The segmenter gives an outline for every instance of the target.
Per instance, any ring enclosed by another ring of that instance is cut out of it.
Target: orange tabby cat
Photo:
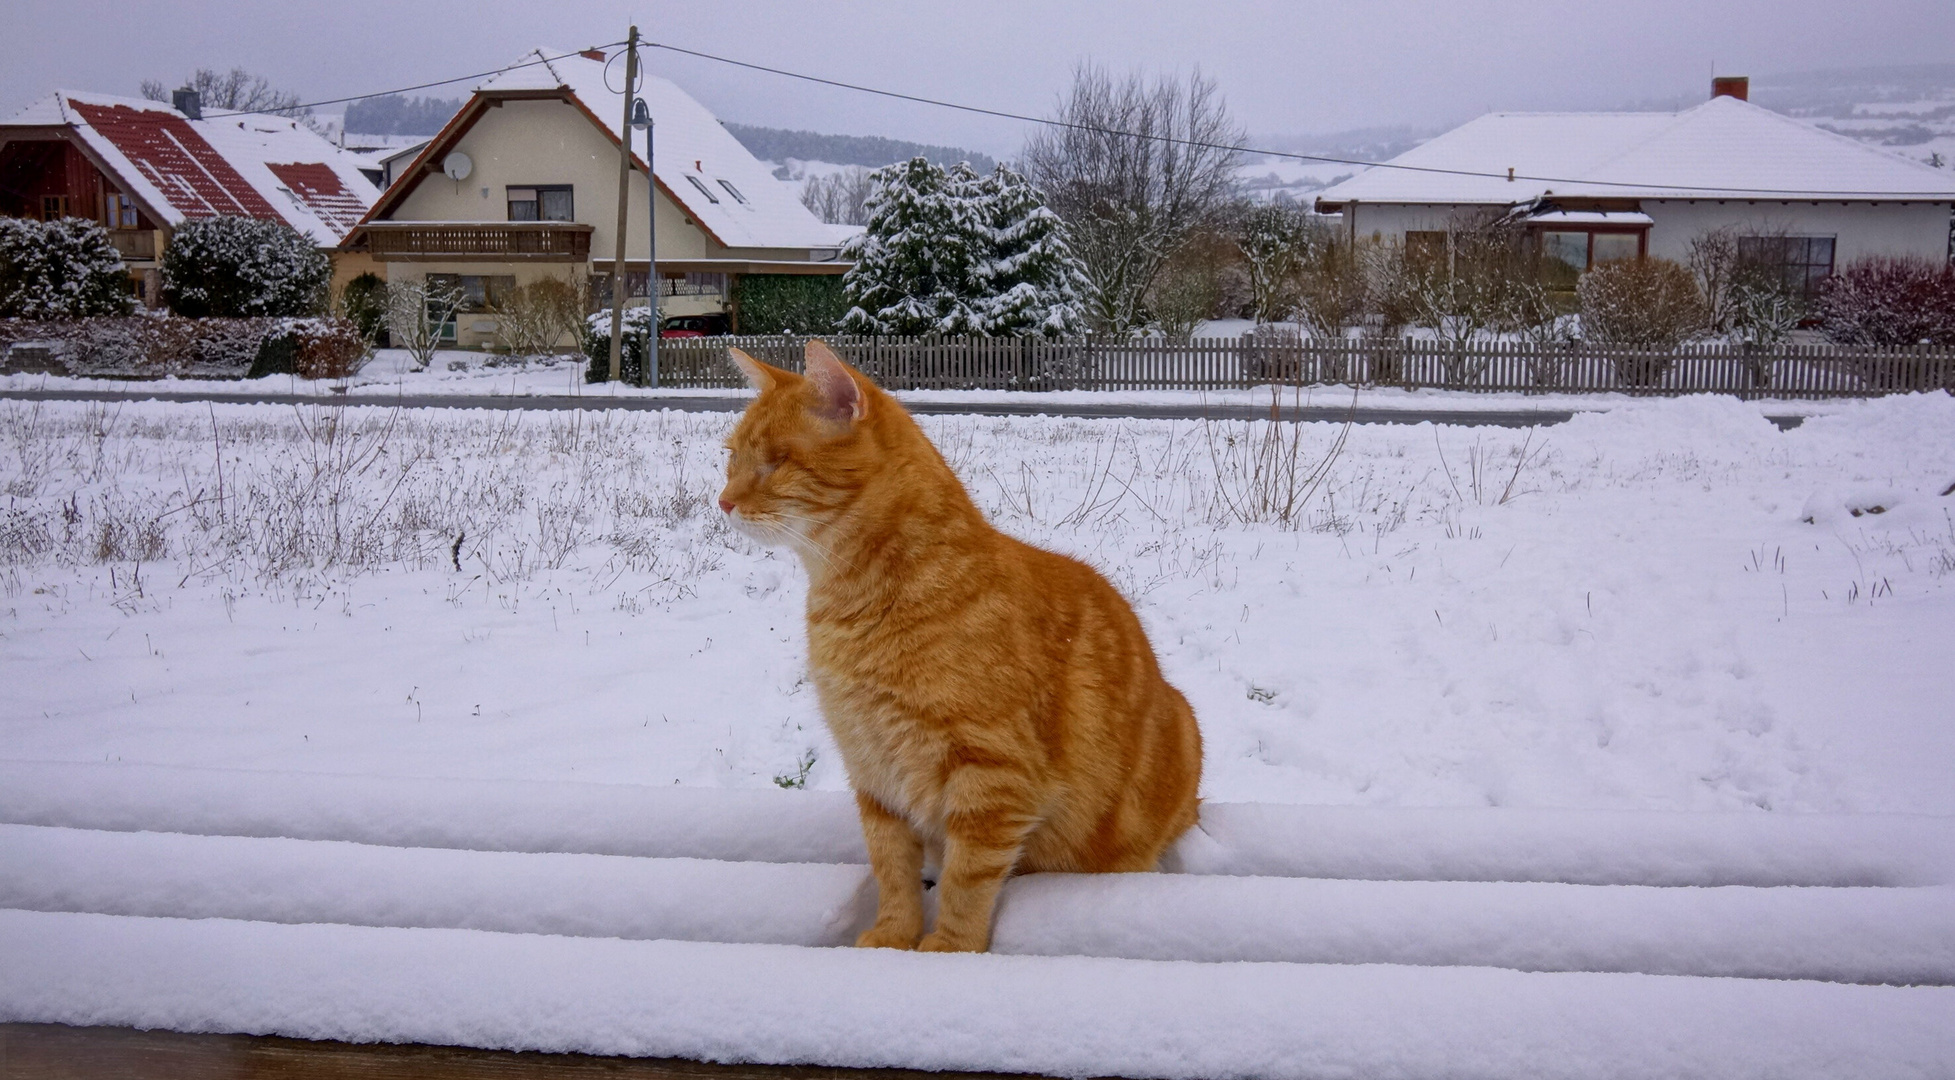
[[[879,894],[877,919],[856,944],[950,952],[987,949],[995,901],[1007,876],[1016,871],[1142,871],[1155,869],[1161,855],[1196,819],[1202,742],[1185,698],[1164,680],[1144,631],[1127,602],[1103,577],[1082,563],[1020,542],[991,528],[946,463],[901,405],[819,342],[808,344],[805,377],[730,351],[758,393],[726,444],[732,452],[720,505],[749,536],[795,548],[811,576],[807,612],[811,672],[856,797]],[[939,915],[933,932],[923,935],[922,879],[926,846],[941,859]]]

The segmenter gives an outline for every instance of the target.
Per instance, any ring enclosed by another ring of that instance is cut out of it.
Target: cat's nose
[[[723,497],[718,500],[718,504],[723,513],[731,513],[735,505],[729,500]]]

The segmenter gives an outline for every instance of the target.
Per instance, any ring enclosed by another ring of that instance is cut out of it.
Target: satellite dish
[[[456,151],[447,155],[443,162],[443,171],[450,178],[456,181],[464,180],[471,174],[473,165],[472,161],[469,156],[462,152]]]

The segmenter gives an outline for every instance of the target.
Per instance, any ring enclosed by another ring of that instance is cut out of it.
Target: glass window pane
[[[538,203],[534,200],[519,200],[511,199],[508,204],[508,221],[533,221],[538,220]]]
[[[1639,239],[1636,234],[1626,233],[1596,233],[1594,237],[1594,265],[1600,265],[1606,262],[1636,258],[1639,253]]]
[[[572,190],[566,189],[545,190],[539,191],[539,207],[541,219],[549,221],[574,221]]]
[[[1561,265],[1579,272],[1588,269],[1588,234],[1584,232],[1560,231],[1550,231],[1542,233],[1542,253],[1544,260]]]

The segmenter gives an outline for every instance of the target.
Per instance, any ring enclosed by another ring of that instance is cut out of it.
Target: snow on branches
[[[844,252],[855,264],[843,280],[849,309],[841,326],[851,333],[890,335],[1058,336],[1082,332],[1086,278],[1067,241],[1064,225],[1025,178],[1004,166],[982,178],[962,163],[946,170],[920,157],[872,172],[875,188],[867,201],[868,227]]]
[[[0,217],[0,317],[40,320],[128,314],[134,306],[125,265],[102,225],[75,217],[45,221]]]
[[[175,313],[191,317],[307,316],[322,310],[331,274],[329,259],[310,239],[284,223],[243,217],[218,217],[185,222],[171,238],[162,258],[163,297]]]

